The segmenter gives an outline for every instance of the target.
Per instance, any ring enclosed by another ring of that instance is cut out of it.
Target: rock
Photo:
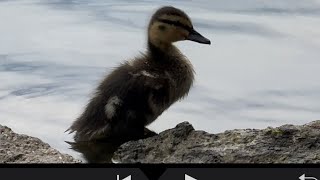
[[[52,148],[48,144],[43,142],[37,138],[19,134],[14,133],[11,129],[5,126],[0,126],[0,163],[79,163],[79,161],[74,159],[73,157],[69,155],[63,154]]]
[[[158,135],[142,140],[128,142],[122,145],[115,153],[113,160],[120,163],[320,163],[320,120],[300,126],[286,125],[276,128],[268,128],[260,130],[254,129],[240,129],[225,131],[224,133],[212,134],[202,131],[197,131],[187,122],[181,123],[174,128],[163,132]]]
[[[320,120],[299,126],[285,125],[275,128],[270,127],[262,130],[254,129],[242,129],[230,130],[217,134],[212,134],[202,131],[197,131],[187,122],[179,124],[174,128],[165,131],[155,136],[145,139],[128,142],[120,146],[116,151],[112,160],[121,163],[320,163]],[[10,128],[0,125],[0,163],[79,163],[79,161],[66,154],[62,154],[37,138],[14,133]],[[113,154],[106,155],[110,150],[110,146],[102,145],[109,150],[97,151],[97,148],[91,148],[95,152],[102,152],[97,157],[106,156],[109,160],[105,161],[97,160],[99,162],[109,162]]]

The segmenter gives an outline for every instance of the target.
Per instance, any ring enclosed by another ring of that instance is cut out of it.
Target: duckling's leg
[[[143,121],[139,121],[141,120],[137,118],[133,118],[127,115],[129,113],[126,113],[126,108],[124,108],[124,112],[121,112],[117,115],[119,115],[117,121],[113,121],[111,129],[112,133],[109,134],[112,135],[108,138],[115,139],[119,139],[117,140],[123,142],[127,141],[140,139],[144,137],[144,126]]]
[[[159,135],[157,133],[145,127],[144,130],[144,138],[153,137],[151,136]]]

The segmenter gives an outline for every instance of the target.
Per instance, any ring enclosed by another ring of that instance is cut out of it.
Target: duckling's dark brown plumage
[[[106,138],[128,140],[142,138],[144,135],[144,127],[152,122],[165,110],[176,101],[187,95],[194,79],[194,72],[191,64],[180,52],[175,46],[170,43],[164,43],[160,40],[154,41],[149,37],[147,52],[142,56],[126,62],[122,64],[108,75],[99,85],[95,94],[86,107],[85,111],[81,115],[72,125],[69,130],[76,133],[74,137],[76,141],[83,141]],[[180,10],[172,7],[165,7],[158,10],[153,16],[150,22],[149,29],[149,35],[150,37],[150,27],[162,14],[177,16],[181,16],[191,22],[186,14]]]

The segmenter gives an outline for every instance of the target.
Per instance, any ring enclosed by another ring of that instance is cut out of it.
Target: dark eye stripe
[[[190,32],[191,30],[192,32],[192,28],[186,25],[185,25],[178,21],[174,21],[165,19],[157,19],[158,21],[164,23],[180,27]]]

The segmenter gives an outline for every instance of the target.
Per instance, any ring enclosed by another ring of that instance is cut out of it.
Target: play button
[[[131,180],[131,175],[126,177],[127,178],[121,179],[120,178],[119,174],[118,176],[117,174],[117,180],[126,180]]]
[[[185,180],[198,180],[186,174],[185,175]]]

